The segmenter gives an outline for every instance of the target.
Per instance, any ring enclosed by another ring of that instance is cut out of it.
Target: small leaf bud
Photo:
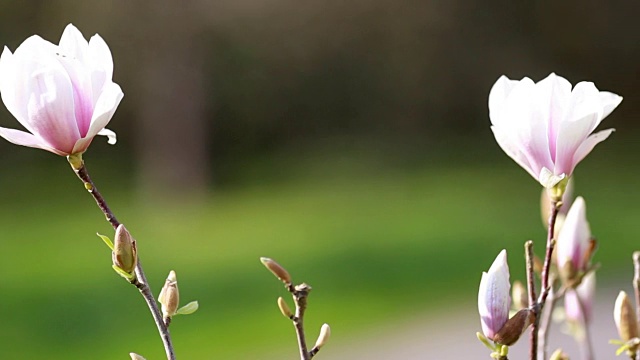
[[[120,224],[117,229],[114,240],[112,256],[113,265],[119,268],[124,272],[130,275],[134,273],[137,263],[137,250],[136,243],[129,232],[123,224]]]
[[[519,311],[505,323],[505,324],[498,332],[493,339],[496,343],[508,346],[515,344],[522,334],[535,319],[535,313],[531,310],[527,308]]]
[[[193,313],[197,311],[199,307],[199,305],[198,301],[193,301],[177,310],[176,314],[184,315],[188,315]]]
[[[260,260],[264,266],[276,276],[281,281],[286,284],[291,284],[292,280],[288,272],[279,264],[273,260],[269,258],[265,257],[261,257]]]
[[[560,349],[558,349],[551,355],[550,360],[569,360],[569,356]]]
[[[279,297],[277,301],[278,306],[280,310],[283,315],[284,316],[290,319],[294,318],[293,317],[293,314],[290,308],[286,302],[282,297]]]
[[[323,324],[321,328],[320,333],[314,346],[314,348],[318,349],[318,350],[324,346],[328,341],[330,337],[331,333],[330,327],[327,323]]]
[[[171,270],[161,291],[158,300],[161,303],[163,316],[166,319],[171,317],[176,314],[178,308],[179,302],[179,292],[177,284],[177,280],[175,272]]]

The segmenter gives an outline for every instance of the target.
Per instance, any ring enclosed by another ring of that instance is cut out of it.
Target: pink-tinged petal
[[[530,81],[522,81],[513,88],[504,107],[501,116],[508,120],[499,126],[509,138],[512,143],[517,145],[522,156],[526,158],[531,170],[532,176],[537,177],[543,167],[549,168],[553,167],[552,158],[549,152],[549,144],[547,136],[548,123],[545,120],[545,114],[541,114],[532,101],[538,91],[535,84]]]
[[[13,129],[6,128],[0,127],[0,136],[13,144],[35,148],[43,149],[54,153],[58,155],[64,156],[68,154],[56,149],[49,146],[46,142],[30,133]]]
[[[587,139],[582,142],[574,154],[573,159],[573,163],[576,164],[583,160],[593,149],[597,144],[607,139],[615,129],[607,129],[590,135]]]
[[[114,83],[110,83],[105,86],[100,97],[97,101],[95,106],[90,128],[86,136],[93,137],[100,131],[105,128],[111,119],[124,95],[119,85]]]
[[[74,154],[81,153],[85,152],[95,137],[86,137],[78,140],[75,145],[71,153]],[[108,144],[113,145],[117,142],[117,138],[116,133],[110,130],[105,128],[97,133],[97,135],[104,136],[108,138],[107,140]]]
[[[585,258],[585,252],[587,251],[591,237],[591,232],[586,213],[586,203],[582,197],[577,197],[568,212],[558,236],[557,251],[557,260],[559,269],[563,271],[570,262],[573,271],[582,271],[586,269]]]
[[[533,101],[535,110],[539,117],[536,121],[546,123],[546,134],[544,134],[547,140],[548,147],[547,151],[551,157],[551,161],[556,161],[556,150],[559,127],[563,120],[568,106],[571,95],[571,84],[565,79],[553,73],[535,85],[535,96],[529,101]],[[546,164],[549,169],[551,169],[550,164]]]
[[[79,135],[75,117],[74,99],[70,82],[66,74],[55,68],[47,68],[39,67],[27,81],[23,90],[23,95],[27,102],[27,119],[22,119],[21,123],[36,135],[47,141],[50,146],[65,152],[71,151]]]
[[[564,173],[570,176],[577,164],[574,160],[574,156],[577,150],[593,130],[594,127],[597,122],[597,114],[588,114],[583,118],[575,120],[563,122],[560,126],[559,137],[563,140],[558,143],[556,157],[554,172],[559,173]]]
[[[591,272],[585,276],[579,286],[575,289],[568,289],[565,295],[565,311],[567,319],[570,321],[581,323],[589,323],[592,317],[596,285],[595,272]]]
[[[496,258],[488,272],[482,274],[479,290],[478,301],[478,308],[481,319],[481,325],[485,336],[490,339],[493,339],[495,335],[504,325],[508,319],[509,308],[511,303],[510,294],[509,271],[506,255],[506,251],[502,250]]]

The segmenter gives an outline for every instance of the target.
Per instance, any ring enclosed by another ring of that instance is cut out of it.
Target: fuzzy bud
[[[522,309],[528,307],[528,295],[527,290],[523,283],[519,281],[515,281],[512,285],[512,299],[513,305],[515,309]]]
[[[535,313],[529,309],[522,309],[516,313],[513,317],[509,319],[496,335],[494,336],[493,341],[499,344],[509,346],[515,344],[522,334],[535,320]]]
[[[318,350],[324,346],[328,341],[330,337],[331,333],[330,327],[327,323],[323,324],[321,328],[320,333],[314,346],[314,348],[318,349]]]
[[[279,297],[277,301],[278,306],[280,310],[283,315],[284,316],[290,319],[294,318],[293,317],[293,314],[290,308],[286,302],[282,297]]]
[[[117,228],[114,241],[112,256],[113,265],[119,268],[127,274],[133,274],[137,265],[137,251],[136,242],[123,224],[120,224]]]
[[[160,293],[158,300],[161,303],[163,316],[165,319],[170,318],[175,315],[178,308],[179,302],[179,292],[177,284],[177,280],[175,272],[171,270],[167,279]]]
[[[265,257],[261,257],[260,260],[264,266],[276,276],[281,281],[286,284],[291,284],[292,280],[290,274],[279,264],[273,260],[269,258]]]
[[[614,307],[614,320],[621,340],[628,341],[638,337],[638,329],[636,321],[636,314],[629,298],[625,291],[621,291],[616,299]]]
[[[134,353],[130,353],[129,355],[130,355],[132,360],[146,360],[145,358],[138,354]]]

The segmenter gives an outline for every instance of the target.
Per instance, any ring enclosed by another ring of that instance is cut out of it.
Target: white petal
[[[597,113],[586,114],[584,118],[574,120],[561,122],[559,130],[555,158],[556,158],[554,170],[557,173],[565,173],[570,176],[577,164],[575,160],[575,155],[577,151],[585,141],[593,130],[598,121],[598,114]]]
[[[623,99],[622,97],[610,92],[602,91],[601,90],[600,94],[600,103],[603,108],[602,117],[605,118],[620,104]]]
[[[537,175],[534,171],[527,157],[521,153],[518,146],[505,134],[496,126],[492,126],[491,129],[498,144],[506,154],[510,157],[519,165],[523,168],[532,176],[536,179],[538,179]]]
[[[556,151],[558,132],[562,122],[564,121],[571,97],[571,84],[565,79],[552,73],[547,77],[536,84],[534,93],[530,101],[534,104],[532,109],[536,112],[537,122],[541,122],[546,124],[545,128],[546,148],[551,158],[551,162],[545,164],[551,168],[552,163],[556,161]]]
[[[489,94],[489,106],[490,118],[492,113],[498,114],[499,113],[507,98],[512,89],[517,85],[519,81],[515,80],[511,80],[505,76],[503,74],[496,82],[492,87]]]
[[[597,144],[607,139],[614,130],[615,129],[607,129],[593,134],[589,136],[586,140],[584,140],[575,152],[573,156],[573,163],[576,164],[585,158],[593,149]]]
[[[117,137],[115,132],[111,130],[105,128],[99,132],[98,133],[97,135],[106,136],[108,137],[108,141],[107,139],[108,144],[112,145],[116,144],[117,140]]]
[[[63,33],[59,42],[59,46],[65,55],[76,59],[82,63],[86,63],[86,60],[89,46],[88,43],[80,31],[72,24],[68,24]]]
[[[546,188],[549,189],[556,185],[566,177],[566,174],[562,173],[557,175],[555,174],[545,167],[541,171],[537,178],[541,185]]]
[[[105,128],[111,119],[124,95],[119,85],[113,83],[109,83],[104,88],[99,98],[96,103],[90,128],[86,136],[88,137],[92,137],[98,134],[98,132]]]
[[[108,46],[104,40],[97,34],[92,36],[89,42],[89,52],[91,59],[92,67],[95,71],[96,68],[104,71],[105,79],[110,81],[112,79],[113,69],[113,61],[111,52]]]

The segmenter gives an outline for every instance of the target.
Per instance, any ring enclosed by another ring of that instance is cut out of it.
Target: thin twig
[[[636,314],[638,327],[640,328],[640,251],[636,251],[633,253],[634,273],[633,284],[635,296],[636,306]],[[636,351],[636,360],[640,360],[640,351]]]
[[[310,360],[317,351],[317,349],[312,356],[308,350],[305,337],[303,322],[307,304],[307,297],[312,288],[308,285],[304,283],[294,286],[291,284],[287,284],[287,288],[292,295],[296,307],[295,314],[291,319],[295,329],[299,347],[300,357],[301,360]]]
[[[551,209],[548,224],[548,229],[545,256],[541,276],[541,292],[536,305],[533,309],[536,315],[534,323],[532,325],[532,335],[530,336],[536,337],[536,341],[539,341],[538,334],[540,318],[540,314],[543,310],[545,302],[550,291],[549,279],[550,269],[555,242],[554,235],[556,219],[561,205],[560,201],[551,200]],[[537,347],[533,347],[530,351],[530,360],[537,360]],[[543,338],[543,342],[539,346],[546,346]]]
[[[148,306],[151,312],[162,340],[168,360],[175,360],[175,355],[169,331],[163,320],[161,312],[149,286],[139,258],[135,269],[136,277],[132,283],[137,287]],[[111,224],[114,229],[117,229],[120,224],[91,179],[84,163],[79,155],[75,156],[71,155],[68,159],[74,171],[78,177],[83,183],[85,188],[90,193],[105,216],[107,221]]]
[[[542,310],[540,315],[539,330],[538,337],[542,339],[538,347],[538,351],[542,354],[542,358],[546,360],[548,353],[548,349],[547,344],[549,333],[549,327],[550,327],[553,310],[557,302],[564,294],[566,289],[561,289],[557,294],[554,288],[556,278],[551,275],[552,277],[550,281],[551,282],[551,286],[549,294],[550,304]]]
[[[535,309],[536,305],[536,292],[534,278],[534,262],[533,245],[533,241],[530,240],[525,243],[526,278],[527,276],[527,287],[529,306],[531,309]],[[530,358],[535,360],[536,355],[536,351],[533,349],[537,349],[538,343],[537,335],[532,331],[530,334]]]

